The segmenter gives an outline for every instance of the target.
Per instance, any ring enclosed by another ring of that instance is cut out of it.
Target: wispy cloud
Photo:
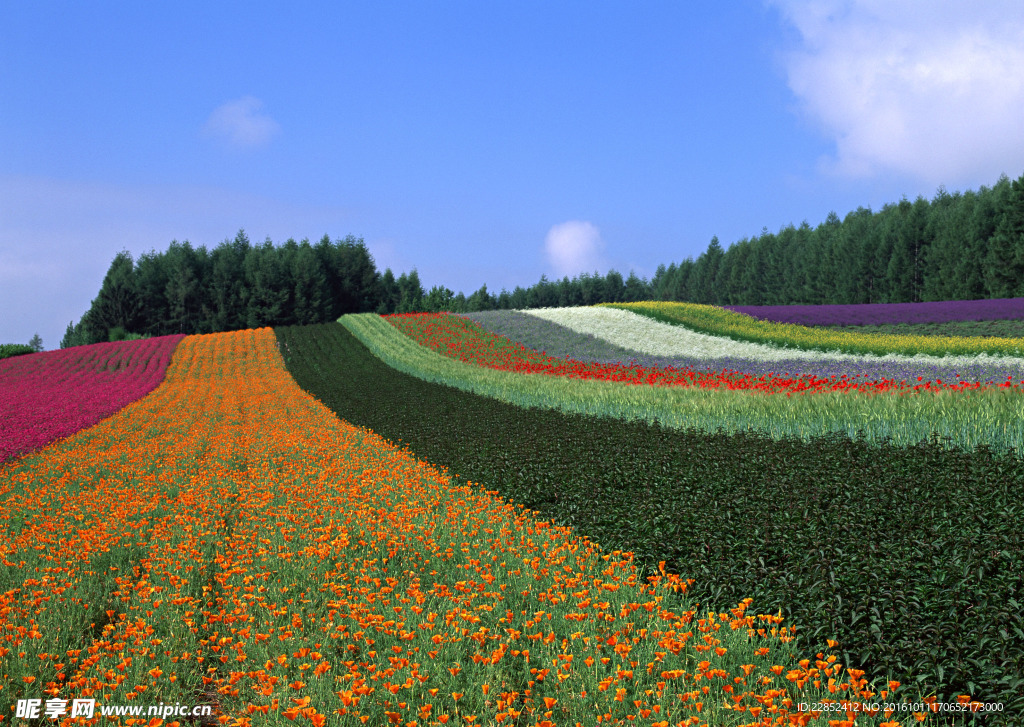
[[[203,136],[218,139],[232,147],[240,149],[250,149],[265,146],[280,129],[279,124],[267,115],[261,112],[264,103],[252,96],[247,96],[225,103],[213,111],[203,128]]]
[[[1003,172],[1015,177],[1024,167],[1024,16],[1024,6],[1018,0],[965,3],[958,0],[936,0],[914,3],[895,3],[885,0],[768,0],[799,33],[800,43],[783,56],[789,84],[806,114],[834,139],[837,153],[823,164],[826,170],[848,177],[867,177],[896,172],[934,184],[953,185],[991,180]]]
[[[604,253],[605,245],[596,226],[586,221],[569,221],[552,226],[546,236],[544,249],[547,262],[558,277],[573,276],[582,272],[591,272],[602,269],[605,265]]]

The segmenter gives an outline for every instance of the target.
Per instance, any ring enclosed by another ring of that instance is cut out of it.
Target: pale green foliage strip
[[[715,306],[673,302],[638,302],[634,303],[606,303],[598,305],[628,310],[715,336],[722,336],[736,340],[819,351],[883,355],[894,353],[906,355],[924,354],[941,357],[947,355],[1024,356],[1024,338],[983,338],[863,334],[764,321]]]
[[[837,393],[784,396],[737,391],[676,387],[655,387],[507,372],[479,367],[442,356],[418,344],[375,314],[344,315],[339,321],[379,359],[396,369],[426,381],[443,384],[524,407],[537,407],[630,420],[639,419],[675,428],[695,427],[713,433],[720,427],[729,433],[751,429],[765,431],[775,438],[796,437],[806,440],[835,430],[854,438],[859,430],[876,443],[888,437],[892,445],[912,445],[928,438],[934,430],[954,444],[970,448],[985,443],[1000,451],[1013,446],[1019,453],[1024,443],[1024,398],[1015,390],[923,393],[911,395]]]

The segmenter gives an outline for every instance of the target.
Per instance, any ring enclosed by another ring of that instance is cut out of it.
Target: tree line
[[[697,258],[660,266],[651,279],[611,271],[550,280],[544,276],[532,287],[491,293],[485,285],[468,296],[438,285],[425,292],[415,269],[396,277],[390,269],[380,273],[361,238],[296,242],[251,244],[243,231],[211,250],[173,241],[166,252],[149,252],[135,262],[127,251],[116,255],[96,297],[78,324],[69,324],[61,346],[175,333],[207,333],[256,327],[327,322],[353,312],[471,311],[581,305],[655,299],[726,305],[846,304],[965,300],[1024,296],[1024,175],[1012,182],[1004,175],[993,187],[950,194],[940,187],[934,198],[888,204],[876,212],[860,206],[841,220],[834,212],[814,229],[805,222],[740,240],[723,249],[716,236]]]

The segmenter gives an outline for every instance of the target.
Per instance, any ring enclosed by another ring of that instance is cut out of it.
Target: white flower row
[[[654,356],[711,359],[732,357],[763,361],[793,360],[884,361],[944,365],[963,365],[991,360],[1008,365],[1024,365],[1024,358],[982,355],[962,356],[948,355],[943,357],[921,354],[911,356],[898,354],[876,355],[813,351],[749,342],[743,342],[693,331],[681,326],[661,322],[643,315],[620,309],[604,307],[533,308],[519,311],[563,326],[575,332],[594,336],[615,345],[640,353]]]

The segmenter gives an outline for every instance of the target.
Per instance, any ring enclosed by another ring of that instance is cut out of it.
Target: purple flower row
[[[1011,320],[1024,320],[1024,298],[880,304],[824,305],[741,306],[722,306],[728,309],[768,321],[813,326],[942,323],[968,321]]]
[[[816,377],[868,381],[892,380],[920,383],[941,381],[947,383],[958,381],[1001,384],[1010,376],[1016,381],[1024,378],[1024,367],[1001,364],[991,361],[952,366],[896,361],[837,361],[828,359],[765,361],[735,357],[711,359],[649,356],[610,344],[593,336],[577,333],[565,327],[524,313],[503,310],[464,314],[484,328],[533,349],[543,351],[551,356],[582,361],[692,370],[699,372],[735,371],[756,376],[796,376],[811,375]]]
[[[16,357],[0,361],[0,463],[24,455],[95,424],[149,393],[162,382],[173,352],[184,335],[172,335],[148,339],[96,344]]]

